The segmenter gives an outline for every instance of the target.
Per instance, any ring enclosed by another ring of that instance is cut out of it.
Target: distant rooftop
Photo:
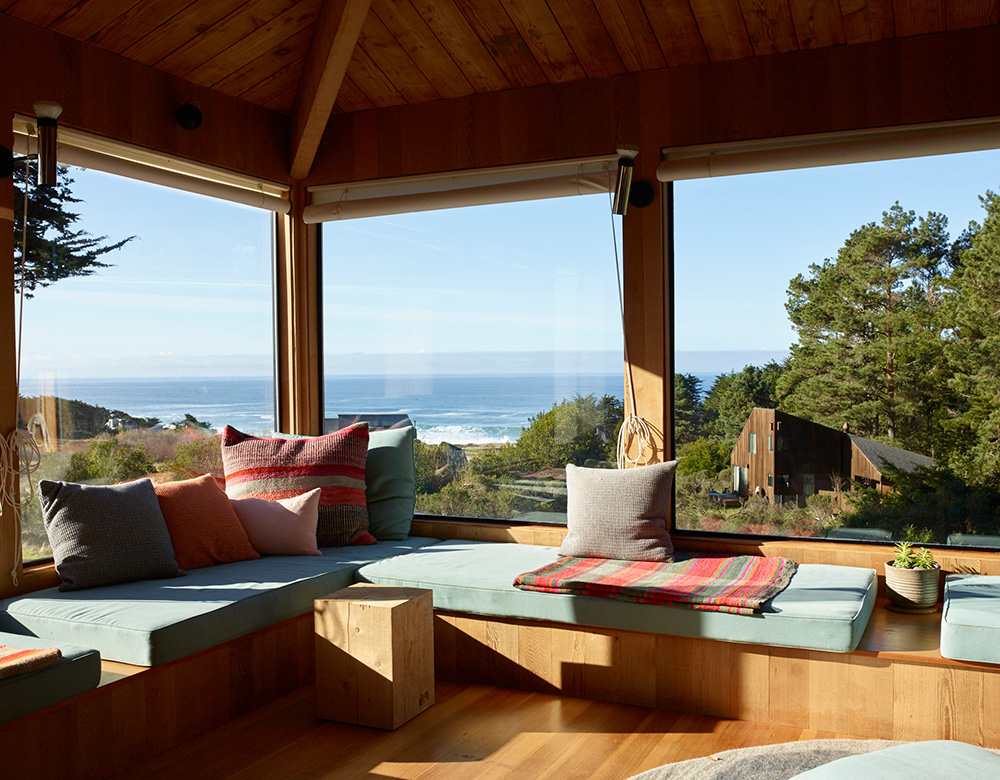
[[[848,433],[850,439],[875,467],[884,472],[886,466],[902,472],[913,472],[922,467],[932,467],[936,464],[932,458]]]

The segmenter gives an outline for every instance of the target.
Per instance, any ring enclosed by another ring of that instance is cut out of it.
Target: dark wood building
[[[919,467],[934,465],[931,458],[850,434],[774,409],[755,408],[751,413],[731,453],[732,489],[744,497],[759,495],[780,503],[791,501],[803,506],[808,495],[846,487],[857,480],[884,492],[892,490],[891,472],[896,471],[912,471]]]

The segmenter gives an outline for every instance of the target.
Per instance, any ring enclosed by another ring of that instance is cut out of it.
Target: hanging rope
[[[20,473],[27,481],[29,503],[35,495],[30,475],[39,468],[41,455],[34,437],[17,425],[19,414],[21,356],[24,310],[27,243],[27,228],[29,203],[28,192],[28,182],[30,178],[30,163],[26,158],[25,165],[24,200],[22,214],[18,330],[16,353],[14,408],[15,428],[5,436],[0,437],[0,516],[2,516],[4,506],[9,505],[13,508],[15,533],[14,542],[14,557],[10,574],[14,587],[18,585],[19,572],[22,560],[21,540],[21,498],[16,475]]]
[[[648,460],[645,452],[652,449],[652,434],[646,422],[636,414],[636,406],[631,364],[628,352],[621,265],[613,212],[611,218],[620,311],[622,326],[623,342],[629,410],[620,429],[617,444],[617,465],[619,469],[625,468],[626,464],[633,465],[646,464]],[[630,444],[634,441],[638,446],[638,454],[633,458],[628,455]],[[613,205],[613,197],[609,189],[609,200]]]

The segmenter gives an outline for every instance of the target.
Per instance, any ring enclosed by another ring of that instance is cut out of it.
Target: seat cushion
[[[356,572],[359,581],[433,589],[436,609],[484,615],[548,621],[737,642],[842,652],[853,650],[861,639],[876,598],[875,570],[816,564],[801,564],[787,589],[765,604],[763,614],[750,616],[657,605],[631,603],[605,598],[521,591],[513,587],[514,577],[557,560],[557,547],[462,541],[448,541],[409,555],[365,565]]]
[[[0,723],[4,723],[53,705],[96,687],[100,681],[101,671],[100,655],[96,650],[66,643],[19,634],[0,632],[0,645],[26,649],[57,647],[63,655],[56,664],[38,670],[14,675],[0,680]]]
[[[868,753],[841,758],[795,776],[796,780],[918,780],[949,780],[953,778],[1000,778],[1000,755],[984,748],[949,740],[938,740],[904,744]]]
[[[52,588],[5,601],[0,628],[45,637],[55,637],[98,649],[104,659],[145,666],[163,664],[312,611],[314,599],[353,583],[353,572],[362,564],[410,552],[438,540],[416,537],[405,540],[361,547],[326,548],[321,556],[278,556],[195,569],[179,579],[137,582],[78,592],[62,592]]]
[[[952,574],[946,578],[941,630],[941,655],[951,659],[987,663],[1000,664],[1000,575]]]

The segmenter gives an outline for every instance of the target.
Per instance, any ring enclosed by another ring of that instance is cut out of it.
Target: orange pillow
[[[207,474],[196,478],[154,486],[172,543],[179,569],[188,570],[222,563],[261,558],[250,541],[231,504],[230,500],[211,474]]]

